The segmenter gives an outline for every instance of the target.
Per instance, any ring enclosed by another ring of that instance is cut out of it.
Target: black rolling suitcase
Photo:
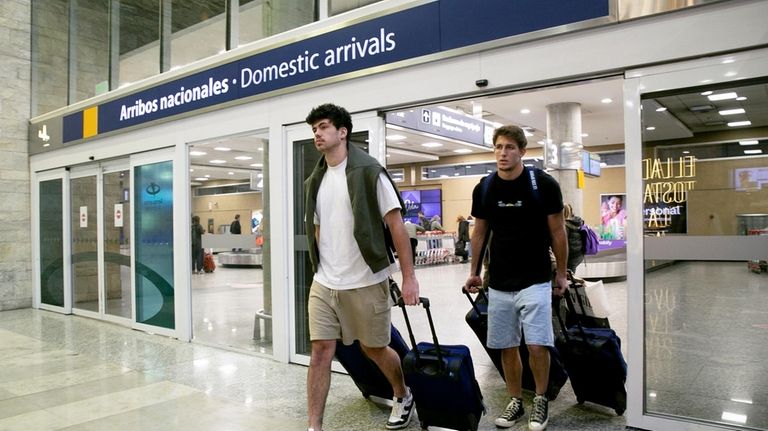
[[[626,392],[625,385],[627,373],[627,365],[621,352],[620,339],[612,329],[606,328],[587,328],[578,321],[574,326],[566,327],[562,317],[558,314],[559,324],[566,328],[556,340],[556,344],[561,354],[575,394],[579,403],[587,401],[613,408],[618,415],[623,414],[626,409]],[[564,295],[569,309],[575,310],[574,304],[569,295]]]
[[[421,427],[425,429],[429,426],[441,427],[465,431],[476,431],[481,417],[485,412],[481,391],[475,377],[473,364],[468,347],[463,345],[440,345],[437,338],[427,298],[419,298],[426,311],[434,343],[422,342],[417,344],[402,300],[399,301],[404,313],[406,323],[411,341],[414,347],[406,356],[403,362],[403,370],[406,383],[412,391]]]
[[[392,386],[375,363],[366,356],[361,349],[360,344],[357,340],[351,345],[344,345],[341,340],[337,340],[336,351],[336,358],[348,373],[362,393],[365,398],[373,396],[390,401],[393,397]],[[389,346],[395,350],[402,360],[405,356],[409,349],[398,329],[393,326],[391,328],[391,338]]]
[[[487,296],[482,289],[474,299],[463,287],[462,290],[468,298],[472,306],[465,318],[466,322],[475,333],[502,377],[504,379],[504,374],[501,356],[501,350],[488,348],[486,344],[487,340],[488,322],[487,312],[488,302]],[[550,347],[550,366],[549,381],[546,394],[549,400],[555,400],[568,377],[557,349]],[[528,351],[523,336],[519,350],[523,367],[522,384],[523,389],[535,392],[535,382],[530,368]]]
[[[387,400],[391,400],[394,394],[391,385],[377,365],[364,354],[357,339],[352,345],[344,345],[341,340],[337,340],[335,355],[337,359],[349,374],[366,399],[372,396]],[[389,346],[396,351],[402,360],[410,349],[397,328],[391,325],[391,337]],[[394,281],[390,280],[390,290],[394,300],[399,296],[399,290]]]

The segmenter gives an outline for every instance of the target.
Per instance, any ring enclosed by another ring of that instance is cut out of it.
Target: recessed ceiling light
[[[712,92],[714,91],[706,91],[701,93],[699,93],[703,96],[708,96],[714,93]]]
[[[458,176],[461,174],[459,172],[455,172],[454,175],[454,176]]]
[[[204,177],[209,178],[212,176],[209,174],[205,174]]]
[[[667,108],[665,107],[660,107],[656,109],[656,112],[663,112],[667,110]]]
[[[264,150],[264,148],[262,147],[260,147],[256,150],[261,151],[263,152]]]
[[[225,147],[215,147],[214,149],[218,151],[226,152],[231,151],[231,148]]]
[[[744,154],[749,154],[747,155],[756,154],[762,154],[762,150],[760,149],[751,149],[749,150],[744,150]]]
[[[405,140],[406,138],[407,137],[403,135],[394,134],[390,135],[387,135],[386,138],[388,140],[394,141]]]
[[[708,99],[712,101],[727,100],[731,99],[735,99],[739,96],[734,92],[730,92],[726,93],[714,94],[708,96]]]
[[[647,129],[646,130],[652,131],[656,129],[657,128],[653,126],[649,126],[645,128]]]
[[[234,172],[233,171],[229,171],[228,174],[229,175],[234,175]]]
[[[530,109],[526,108],[524,108],[520,110],[520,113],[523,114],[529,114],[531,112]]]
[[[601,103],[607,104],[612,103],[613,100],[610,98],[603,98],[601,101]]]
[[[753,401],[748,399],[731,398],[731,401],[740,403],[749,404],[753,404]]]
[[[235,159],[238,160],[250,160],[254,157],[248,156],[236,156]]]
[[[748,126],[752,124],[751,121],[747,120],[746,121],[742,121],[730,122],[726,124],[730,127]]]
[[[261,163],[254,163],[249,165],[252,167],[261,167],[264,165]]]
[[[453,150],[453,152],[461,154],[465,154],[470,153],[473,151],[469,149],[465,149],[463,148],[461,149],[457,149]]]
[[[731,58],[726,58],[720,63],[725,64],[727,64],[735,62],[735,59]]]
[[[217,159],[213,159],[215,160],[210,160],[209,163],[216,164],[225,164],[226,162],[225,160]]]
[[[589,134],[587,133],[583,133],[582,132],[581,137],[589,137]]]
[[[209,178],[202,177],[198,177],[194,179],[197,181],[207,181],[208,179]]]
[[[190,172],[194,172],[194,169],[190,168],[189,172],[190,170]]]
[[[735,99],[735,100],[740,101],[748,100],[746,99],[748,98],[744,96],[740,96]]]
[[[737,75],[737,72],[731,71],[729,72],[727,72],[723,75],[726,77],[732,77]]]
[[[434,148],[443,146],[443,144],[436,142],[427,142],[420,145],[427,148]]]
[[[205,155],[208,153],[201,151],[190,151],[189,155],[190,154],[192,156],[200,156]]]
[[[720,115],[732,115],[745,113],[745,110],[742,108],[738,108],[734,109],[730,109],[718,111]]]
[[[690,151],[686,150],[681,152],[684,154],[690,154]]]
[[[698,81],[702,84],[705,84],[713,82],[712,81],[712,79],[706,79]]]
[[[744,146],[748,146],[760,144],[758,140],[745,140],[743,141],[739,141],[739,145]]]
[[[721,416],[722,420],[740,423],[744,425],[747,421],[748,417],[749,416],[740,414],[724,411],[723,412]]]

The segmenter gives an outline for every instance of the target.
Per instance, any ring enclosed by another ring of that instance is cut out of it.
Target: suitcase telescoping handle
[[[390,291],[398,306],[402,309],[409,336],[417,361],[420,361],[420,355],[415,337],[406,308],[404,301],[397,286],[396,282],[390,279]],[[443,355],[438,340],[430,309],[430,302],[428,298],[424,297],[419,297],[419,302],[424,308],[426,312],[438,361],[442,370],[445,366],[443,359]]]
[[[483,259],[488,247],[490,239],[491,231],[489,227],[487,227],[487,230],[484,236],[483,243],[479,253],[475,258],[473,255],[473,259],[477,259],[477,263],[475,271],[475,275],[480,275],[482,266]],[[461,288],[462,292],[466,295],[475,311],[478,315],[482,314],[476,304],[476,298],[473,298],[470,293],[463,285]],[[483,288],[478,289],[478,297],[482,297],[487,302],[488,300],[487,295]]]
[[[558,321],[561,327],[563,335],[567,341],[569,340],[568,329],[565,324],[560,313],[555,311]],[[569,291],[568,293],[567,290],[563,296],[566,301],[567,307],[577,313],[574,303],[570,297]],[[586,334],[580,320],[576,318],[576,323],[582,336],[582,340],[586,343],[587,338]],[[582,313],[586,312],[585,311],[583,305],[580,304],[582,308]]]

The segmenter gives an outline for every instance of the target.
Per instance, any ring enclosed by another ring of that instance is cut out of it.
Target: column
[[[553,170],[549,172],[559,183],[562,191],[564,203],[569,203],[573,208],[575,214],[583,217],[582,190],[578,188],[578,177],[577,172],[581,165],[582,134],[581,113],[580,103],[570,102],[547,104],[547,142],[544,148],[545,167]]]

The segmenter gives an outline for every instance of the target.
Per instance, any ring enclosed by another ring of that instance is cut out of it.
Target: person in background
[[[191,233],[191,243],[192,265],[192,273],[203,273],[203,258],[202,239],[202,235],[205,231],[201,224],[199,216],[192,216]]]
[[[233,221],[231,222],[230,227],[230,233],[233,234],[241,234],[240,214],[236,214]]]
[[[431,223],[430,219],[426,217],[422,210],[418,210],[418,224],[426,231],[430,230],[431,228]]]
[[[421,226],[413,223],[409,220],[404,221],[404,225],[409,237],[411,245],[413,261],[415,265],[416,248],[418,244],[417,233],[420,232],[425,232],[424,228]]]
[[[415,274],[408,234],[405,228],[402,215],[405,205],[393,181],[379,162],[348,141],[352,131],[351,117],[346,109],[332,104],[325,104],[312,109],[305,121],[312,127],[315,147],[322,155],[305,183],[306,196],[305,217],[309,256],[314,275],[309,293],[308,314],[311,354],[307,380],[308,424],[310,430],[320,431],[331,378],[331,366],[338,338],[347,345],[359,340],[362,351],[380,368],[392,386],[394,395],[392,409],[386,424],[386,429],[402,429],[409,425],[414,409],[413,395],[404,380],[400,356],[389,346],[391,330],[391,299],[389,289],[389,277],[397,268],[387,243],[385,225],[390,233],[402,273],[402,300],[407,305],[419,304],[419,286]]]
[[[548,400],[545,394],[548,384],[550,358],[548,346],[554,346],[554,336],[552,324],[552,295],[562,296],[568,285],[566,265],[568,252],[563,213],[562,195],[558,183],[542,170],[529,170],[521,163],[528,144],[524,131],[518,126],[503,126],[495,130],[493,137],[494,152],[497,164],[497,173],[482,180],[473,190],[472,213],[476,221],[471,237],[472,257],[469,276],[464,287],[471,292],[477,292],[484,281],[476,272],[481,262],[479,258],[487,231],[492,231],[493,239],[490,243],[488,326],[487,347],[502,350],[502,361],[510,402],[494,423],[501,428],[510,428],[525,415],[522,396],[522,367],[519,351],[522,332],[528,345],[530,367],[535,381],[535,395],[528,423],[529,431],[543,431],[548,423]],[[554,253],[557,263],[554,287],[552,279],[550,246]],[[486,188],[484,181],[491,181]]]
[[[444,232],[445,230],[441,224],[441,219],[439,215],[435,215],[431,218],[430,223],[430,229],[428,230]]]
[[[582,218],[574,214],[571,204],[564,204],[564,214],[566,230],[568,242],[568,256],[567,269],[575,274],[577,266],[582,263],[584,259],[583,244],[580,228],[584,222]]]
[[[470,240],[469,231],[469,223],[462,214],[457,217],[458,229],[458,233],[457,237],[456,250],[455,254],[462,257],[462,263],[468,262],[469,260],[468,244]]]

